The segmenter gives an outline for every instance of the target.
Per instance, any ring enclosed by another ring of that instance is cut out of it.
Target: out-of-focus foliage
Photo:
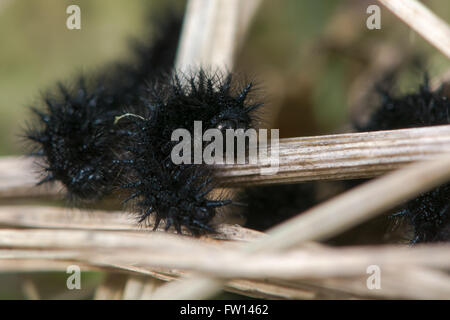
[[[142,0],[119,1],[103,0],[90,1],[86,0],[75,1],[41,0],[30,1],[8,0],[0,8],[0,138],[0,154],[19,154],[23,152],[17,136],[21,134],[21,127],[29,116],[26,108],[38,99],[41,92],[52,86],[58,80],[68,80],[78,72],[87,72],[113,60],[123,58],[127,55],[127,39],[134,36],[139,37],[143,32],[146,8],[151,6],[150,2]],[[69,30],[66,26],[66,9],[68,5],[77,3],[81,9],[81,30]]]
[[[238,57],[237,70],[254,78],[262,85],[267,102],[266,123],[281,129],[281,137],[338,131],[349,118],[349,101],[358,89],[358,83],[362,74],[370,75],[376,67],[373,62],[381,51],[391,52],[392,60],[409,61],[416,55],[426,59],[428,69],[433,76],[450,67],[448,60],[389,12],[382,7],[381,30],[370,30],[366,29],[366,7],[374,1],[358,0],[283,0],[279,1],[264,1]],[[39,93],[49,87],[57,80],[67,80],[77,72],[94,70],[110,61],[128,56],[127,38],[143,36],[147,14],[172,4],[162,1],[129,0],[125,2],[118,0],[75,1],[37,0],[32,1],[4,0],[0,2],[0,154],[19,154],[23,152],[18,136],[28,117],[26,107],[38,99]],[[67,30],[66,25],[66,7],[74,2],[81,7],[82,30]],[[444,20],[450,21],[450,2],[438,0],[423,1]],[[409,68],[401,78],[406,88],[420,79],[419,73]],[[172,5],[182,0],[173,0]]]
[[[432,76],[439,74],[450,68],[450,61],[381,5],[381,30],[370,30],[366,27],[367,7],[371,4],[379,4],[375,1],[363,0],[348,0],[344,1],[330,0],[313,1],[309,0],[288,0],[284,1],[265,1],[250,31],[250,35],[241,52],[238,68],[257,77],[264,86],[269,103],[269,111],[266,119],[273,127],[280,128],[280,135],[284,137],[341,131],[353,112],[356,104],[368,104],[367,100],[359,100],[358,96],[367,89],[366,80],[374,80],[392,70],[400,69],[400,83],[402,88],[409,89],[416,88],[423,78],[422,72],[425,67]],[[450,23],[450,2],[437,0],[431,1],[424,0],[425,4],[444,20]],[[424,64],[422,69],[412,68],[416,59],[422,60]]]

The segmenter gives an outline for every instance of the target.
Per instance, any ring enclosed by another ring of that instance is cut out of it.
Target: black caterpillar
[[[398,96],[395,95],[386,88],[391,87],[392,80],[387,80],[387,84],[381,84],[376,87],[382,101],[380,107],[375,110],[366,124],[362,125],[354,124],[358,131],[369,131],[388,130],[417,127],[440,125],[448,124],[450,121],[450,103],[448,98],[444,93],[443,87],[435,91],[430,90],[429,80],[427,75],[425,75],[423,84],[421,84],[416,92]]]
[[[45,109],[32,108],[37,117],[37,123],[29,129],[26,134],[27,138],[36,143],[34,154],[44,159],[43,177],[39,184],[59,180],[66,186],[69,198],[73,200],[96,200],[111,192],[116,170],[113,164],[113,154],[110,149],[116,137],[110,119],[116,115],[118,111],[103,88],[87,89],[85,78],[80,78],[75,88],[70,89],[59,83],[59,93],[52,95],[48,94],[44,101]]]
[[[260,104],[248,102],[251,84],[241,88],[234,88],[231,74],[223,77],[218,74],[210,74],[201,70],[196,74],[189,76],[173,76],[155,85],[141,103],[127,108],[126,117],[120,119],[119,125],[125,133],[122,138],[124,154],[124,158],[119,162],[123,171],[122,175],[126,180],[122,187],[129,190],[125,203],[136,198],[135,206],[140,214],[141,222],[152,213],[156,214],[156,229],[161,219],[166,221],[166,229],[173,225],[179,233],[182,225],[195,233],[202,230],[212,231],[209,224],[215,214],[215,208],[229,204],[232,200],[211,200],[206,198],[215,185],[212,169],[204,165],[183,164],[175,165],[170,157],[172,149],[177,142],[171,141],[172,131],[182,127],[193,133],[194,121],[201,119],[203,132],[211,128],[216,128],[221,130],[242,128],[246,129],[254,126],[251,114]]]
[[[76,201],[97,200],[110,193],[117,178],[117,168],[113,161],[116,156],[112,149],[118,138],[119,131],[113,125],[113,119],[123,113],[122,109],[125,105],[138,103],[147,89],[146,83],[150,82],[160,74],[169,71],[173,64],[181,26],[181,17],[170,10],[160,22],[159,27],[150,44],[134,42],[135,61],[131,63],[118,63],[105,69],[87,80],[84,74],[70,87],[59,82],[57,90],[51,90],[43,96],[43,106],[31,107],[37,116],[24,135],[34,143],[34,155],[40,156],[44,160],[43,177],[39,184],[56,180],[63,182],[67,190],[69,198]]]
[[[430,88],[428,76],[425,76],[424,82],[416,92],[400,96],[396,96],[385,89],[379,87],[382,103],[380,107],[374,113],[366,125],[358,126],[359,131],[369,131],[417,127],[450,124],[450,100],[444,92],[444,86],[434,92]],[[412,243],[450,241],[450,184],[444,184],[406,203],[395,216],[404,217],[413,229],[413,236]]]
[[[416,92],[397,96],[383,88],[391,86],[377,86],[382,101],[365,125],[355,125],[358,131],[367,131],[386,130],[448,124],[450,123],[450,102],[448,97],[444,92],[443,87],[436,91],[430,89],[428,78],[426,75],[424,82]],[[267,229],[311,207],[317,203],[316,196],[316,182],[281,186],[259,187],[254,187],[244,190],[241,196],[248,205],[248,210],[244,211],[247,227],[262,230]],[[450,184],[445,184],[410,201],[400,208],[394,217],[399,218],[403,217],[413,229],[412,243],[450,241]],[[346,182],[343,188],[349,188],[360,183],[360,181]]]
[[[249,102],[252,84],[237,88],[231,75],[199,71],[190,75],[170,75],[180,27],[180,19],[167,19],[170,23],[166,25],[151,46],[139,45],[137,52],[137,61],[133,64],[119,64],[111,69],[116,70],[110,75],[104,73],[93,77],[89,83],[82,76],[72,89],[59,83],[59,94],[48,94],[44,101],[45,108],[33,108],[38,122],[26,132],[27,138],[36,143],[36,150],[33,154],[41,157],[45,163],[41,183],[59,180],[66,186],[69,198],[81,201],[97,200],[114,191],[127,194],[124,203],[133,203],[132,208],[137,214],[140,222],[144,222],[151,214],[155,215],[155,230],[163,219],[166,230],[173,226],[180,233],[182,225],[195,234],[205,230],[214,231],[210,224],[216,213],[216,208],[230,204],[231,200],[209,199],[215,183],[212,170],[206,166],[186,164],[176,165],[170,160],[170,152],[175,143],[171,141],[171,134],[175,129],[184,128],[192,132],[195,119],[203,122],[203,131],[212,128],[225,129],[250,128],[254,123],[251,113],[261,104]]]

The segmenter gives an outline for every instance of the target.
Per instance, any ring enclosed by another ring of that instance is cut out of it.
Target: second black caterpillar
[[[175,129],[184,128],[191,131],[195,120],[202,121],[204,130],[211,128],[225,129],[250,128],[253,124],[251,113],[260,105],[250,101],[251,84],[239,88],[235,86],[232,76],[206,72],[202,70],[190,75],[168,76],[171,72],[180,26],[180,19],[170,18],[153,45],[139,47],[136,61],[132,64],[119,64],[112,74],[105,72],[95,76],[88,82],[83,76],[72,86],[59,85],[59,93],[50,92],[43,99],[44,106],[33,107],[35,120],[26,133],[27,138],[33,142],[34,154],[44,162],[41,183],[59,181],[66,187],[69,198],[78,202],[95,201],[113,192],[126,193],[125,203],[130,203],[140,222],[145,221],[152,213],[156,219],[155,229],[163,219],[167,230],[172,226],[180,233],[182,225],[195,234],[205,230],[214,231],[210,224],[218,207],[229,204],[231,200],[211,199],[211,190],[216,185],[210,168],[203,165],[175,165],[170,158],[170,151],[174,144],[171,140],[171,134]]]

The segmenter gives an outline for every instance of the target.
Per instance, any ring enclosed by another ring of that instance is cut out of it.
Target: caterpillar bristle
[[[124,196],[123,203],[135,213],[139,223],[146,222],[151,214],[155,217],[156,227],[163,221],[166,229],[173,227],[178,233],[185,227],[196,235],[202,232],[214,232],[211,222],[219,208],[230,204],[231,200],[211,196],[211,191],[217,184],[212,169],[202,164],[174,164],[170,157],[174,143],[171,139],[172,131],[183,128],[193,133],[194,121],[202,121],[203,132],[210,128],[227,129],[248,129],[255,125],[253,113],[262,104],[253,102],[251,96],[254,85],[250,83],[241,87],[236,84],[232,75],[202,70],[184,74],[171,71],[167,63],[173,63],[174,52],[169,60],[159,52],[175,48],[172,35],[167,44],[162,37],[158,37],[156,43],[138,49],[138,61],[133,64],[119,64],[112,74],[101,72],[88,81],[82,76],[73,86],[59,85],[43,98],[45,108],[34,108],[38,124],[28,131],[27,137],[39,146],[33,154],[40,154],[46,164],[41,184],[57,180],[62,182],[66,187],[69,198],[85,201],[95,201],[114,191]],[[167,28],[172,32],[180,26],[180,21],[172,20]]]
[[[151,43],[146,45],[140,44],[134,47],[136,57],[132,62],[120,63],[108,67],[89,77],[82,75],[68,85],[59,82],[54,89],[48,91],[42,98],[40,104],[31,108],[36,117],[33,124],[28,126],[25,136],[31,144],[31,154],[36,155],[45,163],[40,184],[57,180],[63,183],[67,190],[68,198],[77,201],[95,201],[110,193],[116,187],[117,169],[116,155],[112,151],[117,135],[122,133],[114,125],[114,119],[121,114],[124,105],[137,102],[147,87],[146,82],[157,76],[158,72],[167,71],[172,67],[182,19],[180,15],[171,11],[166,14],[164,23],[159,24]]]
[[[430,87],[428,77],[426,74],[423,83],[416,91],[402,95],[395,95],[386,90],[379,90],[381,95],[381,104],[371,117],[368,123],[362,126],[357,126],[359,131],[372,131],[440,125],[450,124],[450,100],[444,93],[442,87],[434,92]],[[450,241],[450,184],[444,184],[408,202],[397,211],[397,218],[403,217],[411,227],[413,231],[412,243]]]
[[[115,111],[106,109],[104,91],[98,88],[87,89],[85,78],[81,78],[77,81],[77,85],[72,89],[60,83],[56,94],[48,95],[44,100],[44,106],[40,108],[36,107],[31,108],[37,118],[34,125],[29,127],[26,133],[26,137],[37,145],[33,153],[39,155],[44,160],[43,177],[38,184],[59,180],[65,185],[70,199],[79,200],[96,200],[111,192],[110,181],[114,180],[114,168],[110,151],[110,145],[114,140],[114,136],[109,118]]]
[[[428,76],[425,74],[423,82],[416,91],[401,95],[396,94],[385,88],[387,86],[379,85],[377,89],[381,99],[381,104],[373,113],[367,123],[362,125],[355,125],[359,131],[369,131],[388,130],[448,124],[450,121],[450,105],[449,98],[443,92],[443,88],[434,91],[430,88]]]
[[[126,202],[138,199],[131,208],[137,213],[139,222],[145,220],[149,215],[148,207],[152,209],[157,221],[164,221],[166,229],[173,226],[178,232],[183,225],[194,234],[204,231],[214,231],[210,224],[216,213],[216,209],[230,204],[231,200],[221,199],[212,199],[208,197],[213,187],[217,185],[211,168],[203,164],[174,164],[170,157],[170,153],[176,142],[170,140],[174,130],[183,128],[193,133],[194,121],[202,121],[202,133],[211,128],[227,129],[246,128],[253,127],[252,118],[249,112],[253,103],[242,97],[242,91],[247,98],[251,87],[232,89],[232,75],[222,76],[218,73],[209,73],[201,70],[191,75],[177,74],[158,79],[154,86],[148,88],[148,95],[140,99],[141,103],[127,107],[126,113],[130,115],[117,123],[124,134],[123,142],[118,144],[128,146],[118,153],[123,155],[122,163],[123,165],[122,176],[125,182],[121,187],[127,195]]]

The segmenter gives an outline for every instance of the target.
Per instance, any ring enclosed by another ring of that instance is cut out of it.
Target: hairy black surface
[[[413,228],[414,236],[411,243],[432,242],[437,242],[450,241],[450,184],[445,184],[410,201],[401,209],[397,215],[404,215]]]
[[[122,187],[128,195],[126,202],[133,200],[133,207],[138,214],[140,221],[144,221],[150,214],[154,214],[158,225],[161,220],[165,221],[166,229],[173,225],[178,232],[183,225],[194,233],[212,230],[210,223],[216,212],[216,208],[229,204],[231,201],[222,199],[210,200],[210,192],[216,184],[211,169],[202,164],[174,164],[170,157],[172,149],[179,141],[171,141],[172,131],[182,128],[189,130],[193,139],[194,121],[201,121],[203,132],[210,128],[226,129],[249,128],[253,125],[251,113],[260,105],[252,102],[249,96],[252,85],[250,84],[242,88],[234,87],[232,75],[223,76],[200,71],[197,74],[167,77],[150,88],[147,97],[142,99],[141,104],[129,107],[117,123],[125,133],[121,144],[124,150],[123,157],[119,162],[125,167],[122,172],[125,182]]]
[[[385,90],[381,90],[382,102],[380,106],[374,113],[369,122],[363,126],[358,126],[358,131],[373,131],[450,124],[450,102],[448,97],[443,93],[443,89],[431,91],[428,80],[426,76],[424,83],[420,86],[418,91],[403,95],[396,96],[390,93]],[[412,243],[429,242],[450,241],[450,207],[449,203],[450,195],[450,184],[445,184],[410,201],[401,208],[396,216],[405,218],[412,228],[414,234]]]
[[[34,154],[43,158],[46,164],[41,182],[59,180],[66,186],[70,198],[85,200],[97,200],[115,189],[126,194],[125,203],[132,203],[131,208],[137,213],[139,222],[145,222],[151,213],[156,217],[156,227],[163,219],[167,230],[172,226],[178,231],[184,226],[194,233],[212,230],[210,223],[216,213],[216,209],[232,201],[211,197],[211,190],[216,185],[211,169],[203,165],[175,165],[170,158],[172,147],[177,143],[171,141],[172,132],[176,129],[183,128],[193,132],[194,121],[202,121],[203,132],[210,128],[226,129],[251,128],[255,122],[250,113],[260,105],[251,102],[249,95],[252,88],[251,83],[239,89],[230,75],[201,71],[188,75],[177,75],[172,71],[182,20],[176,13],[171,11],[158,21],[159,27],[150,41],[142,42],[135,41],[133,46],[135,57],[131,62],[114,64],[92,77],[89,86],[82,76],[72,90],[60,85],[60,94],[48,94],[51,98],[44,99],[44,108],[33,108],[37,118],[36,124],[29,129],[26,135],[35,145],[37,150]]]
[[[110,192],[114,174],[113,156],[110,147],[114,140],[114,132],[111,119],[116,111],[110,107],[110,98],[101,87],[89,90],[84,79],[80,78],[75,88],[71,89],[59,83],[59,92],[44,98],[45,108],[32,108],[38,120],[28,130],[25,135],[35,143],[35,155],[44,159],[43,177],[39,184],[52,181],[59,180],[66,186],[69,198],[75,200],[95,200]]]
[[[381,104],[371,116],[369,121],[364,125],[356,125],[358,131],[366,131],[389,130],[407,128],[449,124],[450,120],[450,103],[448,97],[442,93],[442,88],[436,91],[430,89],[428,78],[426,77],[424,83],[420,85],[417,91],[403,95],[395,95],[387,90],[379,87],[379,91],[381,98]]]
[[[171,11],[160,20],[156,31],[148,43],[136,42],[134,48],[135,58],[130,62],[113,65],[86,80],[87,76],[79,76],[79,80],[70,86],[58,84],[58,90],[51,90],[46,94],[39,105],[31,108],[36,116],[25,135],[33,143],[34,155],[42,158],[45,164],[41,173],[43,177],[40,183],[58,180],[66,186],[69,199],[78,200],[96,200],[111,192],[116,182],[118,165],[114,162],[118,156],[113,153],[113,146],[116,142],[118,133],[114,121],[115,117],[123,113],[123,107],[131,103],[139,103],[142,96],[147,89],[147,82],[153,81],[163,72],[167,72],[172,68],[181,27],[181,16]]]
[[[355,125],[359,131],[369,131],[386,130],[449,124],[450,101],[441,88],[435,92],[430,89],[427,76],[424,81],[417,91],[402,95],[396,95],[384,89],[378,89],[381,96],[381,104],[375,111],[368,122],[364,125]],[[241,195],[242,201],[247,204],[247,209],[243,213],[247,221],[245,226],[256,229],[264,230],[277,224],[307,209],[315,204],[316,191],[312,182],[305,184],[246,188]],[[406,220],[413,229],[413,243],[424,242],[450,241],[450,184],[445,184],[410,201],[400,208],[395,217]],[[347,189],[357,185],[362,181],[343,182]]]

